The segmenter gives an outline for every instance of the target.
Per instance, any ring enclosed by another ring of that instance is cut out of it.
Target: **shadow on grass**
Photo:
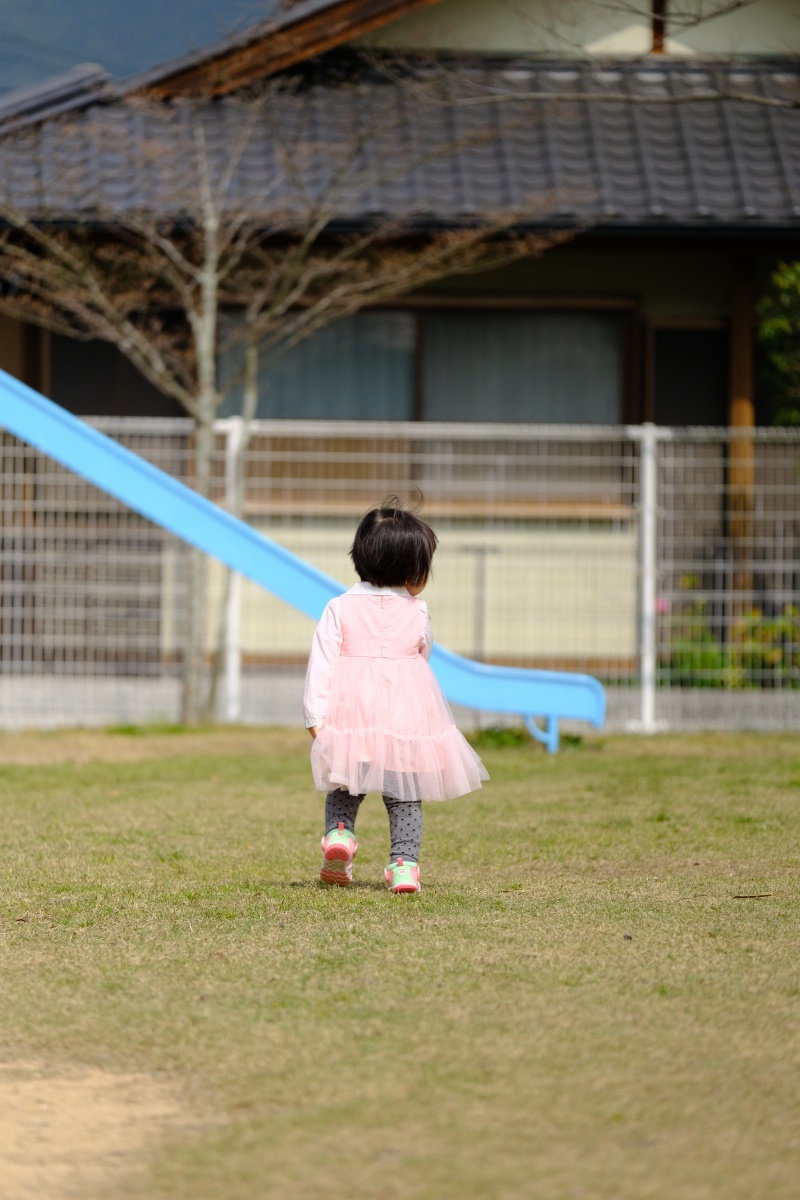
[[[364,891],[386,893],[387,890],[383,884],[361,880],[354,880],[345,888],[338,885],[327,884],[317,879],[300,881],[289,881],[288,886],[293,889],[315,892],[356,891]],[[286,882],[273,883],[268,886],[279,888],[286,888]]]

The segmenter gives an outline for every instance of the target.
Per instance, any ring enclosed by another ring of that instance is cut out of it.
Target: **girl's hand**
[[[316,737],[318,732],[318,728],[314,726],[308,728],[308,731],[313,741]]]

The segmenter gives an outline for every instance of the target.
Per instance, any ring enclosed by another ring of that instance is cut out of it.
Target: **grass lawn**
[[[2,814],[0,1062],[34,1061],[53,1074],[78,1067],[166,1083],[180,1099],[182,1120],[165,1126],[120,1177],[96,1178],[84,1196],[164,1200],[308,1200],[325,1192],[361,1200],[641,1200],[796,1200],[800,1193],[800,746],[794,737],[710,736],[591,740],[549,759],[536,746],[482,749],[493,781],[475,796],[427,808],[421,895],[391,898],[381,886],[388,831],[380,798],[370,797],[362,810],[355,885],[348,891],[316,884],[322,800],[311,789],[304,732],[225,730],[133,736],[89,732],[0,736]]]

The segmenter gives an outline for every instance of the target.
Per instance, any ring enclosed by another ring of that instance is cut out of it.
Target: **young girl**
[[[313,739],[311,762],[316,789],[327,794],[320,880],[345,887],[352,881],[352,865],[358,846],[355,836],[356,815],[366,792],[381,792],[389,817],[392,857],[384,881],[393,893],[420,891],[418,863],[422,830],[421,800],[445,800],[477,789],[488,775],[479,758],[460,733],[428,663],[432,645],[431,623],[426,603],[418,598],[428,579],[438,539],[430,527],[393,496],[361,520],[350,554],[361,582],[327,605],[313,638],[304,694],[305,723]]]

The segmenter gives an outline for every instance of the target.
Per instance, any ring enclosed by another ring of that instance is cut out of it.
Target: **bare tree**
[[[106,340],[116,346],[156,388],[179,403],[194,421],[193,485],[206,497],[212,492],[213,422],[228,394],[243,384],[245,416],[254,415],[259,359],[267,363],[324,325],[378,301],[394,297],[454,273],[486,269],[546,250],[575,232],[518,233],[549,208],[547,195],[532,196],[522,210],[470,215],[458,228],[432,233],[408,211],[393,213],[387,198],[408,175],[497,133],[495,128],[454,138],[448,127],[397,150],[410,128],[423,128],[433,97],[441,105],[440,90],[419,77],[412,88],[387,87],[364,93],[357,77],[320,90],[303,79],[280,77],[247,94],[211,103],[201,98],[171,102],[131,99],[7,135],[0,144],[0,311],[71,337]],[[190,723],[208,714],[208,698],[203,695],[206,606],[206,558],[191,554],[182,696],[182,719]],[[239,346],[243,371],[224,382],[220,368],[222,355]]]

